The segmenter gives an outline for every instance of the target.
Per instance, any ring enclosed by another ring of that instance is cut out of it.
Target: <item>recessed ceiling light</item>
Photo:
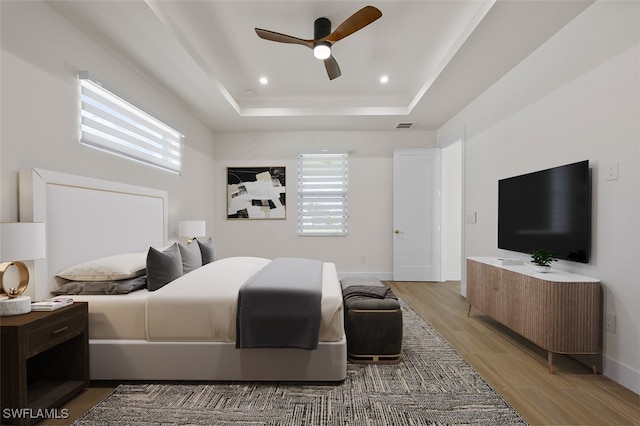
[[[268,79],[265,77],[260,77],[259,82],[264,85],[268,84]]]
[[[389,77],[386,75],[384,75],[380,77],[380,83],[384,83],[383,84],[388,82],[389,81]]]

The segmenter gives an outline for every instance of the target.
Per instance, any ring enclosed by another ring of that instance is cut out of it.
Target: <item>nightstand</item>
[[[87,302],[75,302],[71,305],[54,311],[38,312],[0,318],[1,413],[1,424],[31,424],[46,418],[63,418],[66,414],[63,410],[55,409],[88,386],[89,380],[88,307]]]

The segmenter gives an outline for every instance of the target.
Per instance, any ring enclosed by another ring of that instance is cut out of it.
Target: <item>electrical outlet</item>
[[[605,330],[615,334],[616,331],[616,317],[614,314],[606,313],[605,316]]]
[[[607,165],[606,172],[606,180],[617,180],[618,178],[618,162],[614,162]]]
[[[362,255],[361,258],[361,262],[362,264],[366,264],[367,262],[367,257],[366,255]]]

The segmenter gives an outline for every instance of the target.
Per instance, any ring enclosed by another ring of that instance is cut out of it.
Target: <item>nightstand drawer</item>
[[[86,326],[83,322],[84,317],[81,315],[75,315],[59,321],[56,321],[34,330],[28,333],[27,344],[27,356],[33,355],[70,338],[86,331]]]

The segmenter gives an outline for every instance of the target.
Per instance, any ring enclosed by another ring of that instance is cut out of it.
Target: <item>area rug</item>
[[[526,425],[524,419],[425,321],[405,302],[401,300],[403,312],[403,335],[402,362],[398,364],[348,365],[346,379],[341,383],[321,384],[238,382],[159,382],[121,385],[111,394],[77,421],[76,425],[262,425]]]

